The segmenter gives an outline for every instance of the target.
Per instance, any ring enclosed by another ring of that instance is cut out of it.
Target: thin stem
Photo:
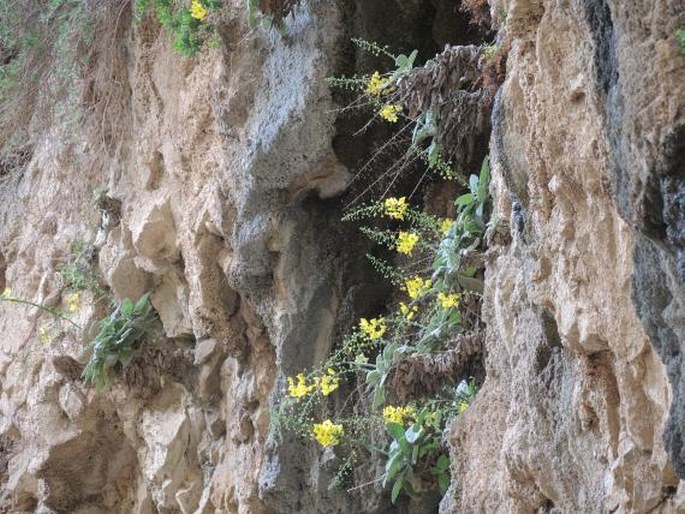
[[[69,323],[80,331],[83,330],[81,326],[77,324],[70,319],[64,314],[39,304],[26,300],[15,298],[8,298],[0,297],[0,301],[4,301],[10,303],[21,304],[34,307],[39,309],[53,316],[61,319]]]

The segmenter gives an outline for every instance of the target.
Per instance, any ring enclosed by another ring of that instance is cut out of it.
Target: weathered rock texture
[[[85,349],[79,339],[66,329],[47,346],[40,343],[36,331],[51,320],[13,305],[2,304],[0,427],[3,511],[80,512],[244,512],[349,510],[347,497],[318,485],[315,447],[267,451],[270,395],[281,387],[279,378],[321,358],[328,351],[345,296],[340,283],[343,263],[337,239],[339,214],[325,200],[343,192],[350,175],[332,151],[335,111],[324,78],[332,73],[341,16],[335,3],[311,2],[295,10],[282,34],[249,33],[244,21],[244,1],[227,8],[236,18],[223,21],[221,35],[227,50],[207,50],[191,61],[173,52],[168,36],[150,18],[133,27],[130,9],[124,11],[118,40],[112,42],[116,62],[102,64],[121,88],[119,129],[102,157],[98,130],[75,135],[69,154],[61,149],[58,133],[39,137],[34,156],[24,173],[11,175],[2,183],[0,277],[20,297],[59,304],[59,291],[54,271],[75,238],[89,239],[90,194],[98,186],[107,185],[111,197],[121,201],[120,223],[99,236],[99,266],[117,298],[136,298],[148,290],[163,324],[166,349],[147,349],[127,370],[124,382],[101,394],[75,381]],[[89,312],[90,299],[82,296],[78,322],[87,324],[103,313]]]
[[[111,34],[115,35],[85,90],[95,108],[80,132],[67,123],[33,135],[31,151],[0,158],[0,289],[11,287],[15,295],[57,307],[64,298],[55,272],[75,239],[96,240],[98,265],[115,296],[136,298],[148,290],[161,319],[161,341],[142,349],[110,390],[99,393],[78,381],[86,351],[80,338],[66,325],[54,330],[51,344],[41,343],[40,328],[52,324],[51,318],[16,305],[0,305],[0,512],[146,513],[393,512],[369,487],[354,495],[328,490],[332,456],[301,440],[269,435],[270,409],[283,387],[283,377],[321,360],[358,309],[384,305],[383,289],[367,283],[358,244],[341,225],[338,198],[350,185],[350,166],[367,156],[372,142],[352,142],[352,128],[339,119],[324,78],[350,64],[346,37],[359,35],[429,56],[445,43],[469,43],[471,36],[455,37],[450,1],[338,2],[301,0],[281,29],[265,34],[245,27],[243,0],[229,0],[220,28],[221,47],[187,60],[172,51],[169,38],[151,18],[132,24],[130,6],[123,2]],[[685,292],[683,134],[685,64],[672,35],[685,21],[682,0],[492,1],[492,16],[511,47],[507,78],[494,104],[492,143],[493,191],[499,224],[511,226],[511,243],[492,247],[488,255],[484,309],[487,378],[476,401],[452,427],[453,482],[442,504],[443,512],[640,512],[685,510],[684,387],[682,351]],[[75,320],[85,326],[105,314],[83,293]],[[98,215],[89,197],[102,184],[112,198]],[[437,363],[446,374],[464,366],[455,359]],[[472,351],[481,352],[480,335]]]
[[[0,511],[76,513],[222,513],[383,511],[387,501],[368,488],[352,495],[327,487],[338,464],[309,441],[270,434],[270,410],[282,393],[284,378],[321,361],[341,334],[365,308],[383,306],[385,288],[374,285],[358,242],[340,222],[340,199],[352,179],[348,166],[368,157],[374,139],[352,140],[357,127],[336,125],[337,106],[324,79],[344,67],[355,72],[363,58],[351,51],[350,35],[384,41],[405,52],[417,47],[427,56],[452,39],[454,15],[448,1],[402,0],[392,3],[393,18],[388,20],[388,2],[331,2],[318,0],[283,3],[297,4],[278,29],[267,32],[247,28],[244,0],[229,0],[218,23],[219,46],[188,60],[172,50],[170,37],[151,16],[133,24],[130,2],[114,2],[112,29],[95,36],[97,54],[82,86],[86,118],[57,116],[46,132],[41,124],[32,124],[30,152],[5,157],[0,164],[0,290],[10,286],[14,295],[57,308],[64,303],[64,291],[54,270],[69,259],[70,244],[77,239],[95,242],[96,265],[115,297],[135,299],[148,290],[161,321],[159,341],[145,343],[109,390],[98,392],[79,381],[87,353],[81,336],[64,324],[56,328],[49,316],[12,304],[0,303]],[[82,292],[74,321],[86,327],[107,313],[87,294]],[[108,192],[93,204],[92,192],[103,185]],[[43,327],[51,328],[52,342],[40,342]]]
[[[493,19],[503,21],[503,34],[511,44],[506,79],[495,102],[491,148],[494,168],[493,191],[498,222],[511,224],[512,243],[491,248],[487,267],[484,318],[486,325],[486,381],[474,405],[454,423],[450,438],[456,479],[442,505],[443,512],[673,512],[685,509],[683,462],[683,412],[682,345],[685,340],[682,261],[683,199],[683,142],[685,61],[678,51],[673,33],[685,22],[683,1],[524,1],[492,2]]]

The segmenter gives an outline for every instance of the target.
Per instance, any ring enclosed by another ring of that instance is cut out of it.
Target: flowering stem
[[[0,297],[0,301],[4,301],[10,303],[21,304],[34,307],[39,309],[53,316],[61,319],[69,323],[73,326],[79,330],[82,330],[82,327],[74,322],[70,319],[64,314],[58,311],[49,308],[37,303],[26,300],[15,298],[14,297],[10,298]]]

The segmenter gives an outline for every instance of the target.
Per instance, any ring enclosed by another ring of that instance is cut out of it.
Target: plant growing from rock
[[[462,170],[474,161],[474,137],[487,132],[492,96],[504,72],[502,62],[508,51],[508,45],[463,46],[446,48],[444,52],[427,61],[421,66],[416,65],[417,51],[396,55],[383,46],[360,39],[352,39],[359,48],[376,56],[386,57],[391,64],[388,72],[374,71],[370,74],[347,77],[332,77],[327,80],[330,86],[356,94],[356,99],[343,108],[342,113],[352,109],[371,109],[375,114],[359,132],[364,131],[374,120],[398,126],[393,135],[359,172],[365,171],[388,147],[402,143],[406,149],[403,156],[384,172],[372,185],[391,173],[397,178],[402,171],[418,161],[423,161],[430,170],[444,179],[456,181],[467,187],[467,175]]]
[[[368,107],[374,113],[369,123],[378,120],[400,127],[391,138],[402,135],[408,143],[406,153],[393,168],[401,169],[410,161],[422,159],[429,169],[446,179],[456,179],[463,191],[455,202],[456,218],[442,219],[413,206],[409,197],[386,197],[387,191],[379,198],[348,212],[342,219],[362,224],[359,230],[393,257],[389,259],[368,254],[371,265],[395,287],[394,300],[385,311],[359,321],[356,328],[320,366],[287,379],[287,390],[273,418],[276,431],[290,431],[318,442],[341,458],[340,470],[333,482],[340,486],[359,460],[373,457],[384,462],[383,470],[373,480],[389,487],[393,503],[402,493],[414,497],[425,492],[444,493],[449,482],[449,458],[442,440],[447,423],[466,409],[475,395],[475,383],[470,379],[469,363],[480,358],[482,343],[479,312],[483,283],[481,276],[483,239],[488,219],[488,188],[490,176],[488,161],[484,160],[479,174],[468,177],[454,168],[472,159],[465,135],[453,141],[456,119],[452,108],[458,104],[474,117],[459,130],[481,133],[487,128],[478,124],[487,118],[487,91],[474,89],[482,80],[483,47],[451,47],[420,67],[415,66],[417,52],[395,56],[386,47],[363,40],[353,40],[358,47],[377,56],[387,57],[392,64],[388,72],[374,71],[368,75],[328,78],[329,85],[352,92],[357,98],[343,110]],[[343,404],[332,410],[329,395],[353,386],[353,392]],[[453,145],[449,160],[443,157],[443,150]],[[335,382],[335,389],[324,387],[325,381]],[[452,90],[455,79],[460,85],[457,91]],[[494,47],[485,53],[496,55]]]
[[[103,285],[94,267],[94,261],[97,256],[97,248],[91,243],[79,239],[72,242],[69,254],[65,261],[57,265],[57,273],[64,289],[71,293],[78,293],[84,291],[90,292],[97,303],[106,300],[112,301],[111,294],[107,288]]]
[[[5,288],[0,296],[0,302],[4,302],[16,305],[21,305],[38,309],[50,315],[55,318],[66,322],[78,330],[82,330],[82,327],[73,321],[70,316],[78,310],[78,304],[79,298],[77,293],[68,294],[65,299],[67,309],[63,310],[52,308],[24,298],[16,297],[9,288]],[[41,331],[41,338],[45,338],[45,331]]]
[[[288,430],[313,439],[325,448],[337,448],[344,456],[340,474],[346,473],[363,456],[374,454],[385,462],[382,474],[376,478],[391,489],[391,498],[394,503],[402,492],[414,496],[431,491],[444,493],[449,483],[449,457],[442,443],[443,432],[449,421],[466,409],[475,395],[475,384],[465,381],[463,363],[478,353],[479,336],[468,335],[478,331],[479,318],[463,309],[481,295],[482,281],[475,277],[477,269],[465,265],[480,249],[488,215],[489,166],[486,159],[479,175],[471,175],[469,191],[456,199],[456,220],[441,219],[411,207],[406,197],[390,198],[357,208],[346,216],[346,220],[372,220],[390,223],[393,228],[361,227],[366,236],[397,253],[401,261],[397,266],[379,259],[371,260],[397,284],[399,300],[386,314],[360,319],[357,327],[321,366],[287,379],[286,394],[274,418],[277,430]],[[330,412],[328,397],[344,385],[360,384],[356,403],[348,401],[336,411]],[[424,385],[426,370],[421,367],[424,356],[446,361],[434,369],[438,385]],[[460,355],[460,341],[465,343],[464,354]],[[440,376],[439,369],[452,375]]]
[[[183,2],[178,2],[174,0],[136,0],[135,5],[136,18],[140,20],[151,9],[159,23],[174,36],[173,47],[184,55],[191,56],[197,53],[203,46],[205,42],[211,38],[215,31],[215,27],[211,20],[211,13],[218,11],[221,7],[221,0],[190,0]]]
[[[88,382],[94,383],[99,389],[111,383],[111,370],[118,365],[126,366],[130,360],[136,345],[149,335],[152,327],[158,318],[149,300],[149,294],[145,294],[134,304],[130,299],[126,299],[108,316],[97,322],[98,333],[90,344],[93,352],[83,372],[84,379]]]
[[[117,306],[113,312],[96,323],[99,332],[90,343],[92,354],[83,371],[83,377],[88,383],[93,383],[99,388],[110,385],[112,376],[112,370],[118,366],[125,367],[129,362],[135,349],[145,338],[150,336],[152,327],[158,322],[158,317],[149,300],[149,294],[145,294],[134,304],[130,299],[126,299]],[[85,338],[85,329],[70,318],[79,311],[81,299],[78,292],[71,292],[64,297],[65,309],[56,309],[25,299],[16,297],[8,287],[0,295],[0,302],[39,309],[57,320],[66,322]],[[41,326],[38,331],[41,342],[48,343],[53,339],[49,327]]]

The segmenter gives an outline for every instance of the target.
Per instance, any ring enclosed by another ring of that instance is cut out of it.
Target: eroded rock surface
[[[363,253],[341,223],[337,198],[350,186],[352,157],[365,153],[351,144],[351,131],[337,116],[325,78],[334,73],[348,35],[400,45],[410,41],[425,57],[446,43],[470,43],[452,36],[450,1],[397,0],[389,17],[387,2],[301,1],[283,21],[285,28],[265,33],[245,27],[244,0],[230,0],[219,32],[223,45],[186,60],[172,50],[169,37],[151,18],[133,25],[130,9],[123,5],[109,55],[99,63],[114,92],[94,90],[108,107],[79,133],[70,133],[66,123],[36,137],[36,144],[0,163],[0,290],[10,286],[15,295],[58,308],[65,301],[55,271],[76,239],[95,240],[98,267],[115,296],[134,299],[148,291],[162,322],[158,333],[107,391],[96,391],[79,382],[86,350],[77,334],[64,324],[51,331],[51,343],[41,342],[41,328],[52,325],[49,316],[0,302],[0,510],[16,513],[186,513],[395,512],[370,488],[352,495],[327,488],[335,467],[331,454],[295,437],[273,438],[269,414],[286,377],[321,360],[361,305],[383,306],[384,289],[371,287],[359,264]],[[473,334],[473,353],[485,353],[486,380],[474,404],[454,423],[447,441],[452,453],[453,481],[440,509],[444,512],[676,512],[685,510],[685,383],[681,345],[685,339],[683,134],[685,66],[673,33],[685,24],[683,0],[491,0],[492,18],[510,48],[506,80],[494,102],[491,147],[496,222],[511,231],[487,253],[484,342]],[[105,314],[85,292],[73,320],[85,327]],[[464,365],[456,359],[415,363],[451,374]],[[467,156],[484,141],[467,138],[452,153]],[[465,46],[445,54],[476,59],[481,50]],[[92,205],[92,191],[107,188],[106,204]],[[438,385],[429,381],[411,387],[429,392]],[[487,118],[477,118],[476,128],[487,127]]]
[[[331,75],[341,16],[335,3],[306,2],[285,20],[287,29],[266,34],[247,30],[243,2],[236,1],[222,35],[229,51],[208,50],[195,60],[184,59],[172,50],[168,35],[149,19],[124,31],[114,44],[123,50],[113,73],[130,94],[121,98],[126,116],[111,156],[99,160],[88,153],[100,143],[81,133],[70,155],[62,151],[57,137],[43,137],[27,170],[2,183],[0,285],[9,284],[16,295],[38,301],[60,302],[54,270],[75,238],[88,239],[99,214],[89,215],[91,191],[104,185],[110,198],[121,202],[116,224],[100,222],[98,264],[115,296],[135,299],[148,290],[163,324],[162,343],[139,354],[111,390],[98,392],[78,382],[84,349],[73,333],[64,328],[47,347],[39,342],[38,329],[52,320],[2,303],[2,349],[0,353],[2,510],[53,512],[223,512],[326,511],[330,506],[347,512],[350,500],[340,493],[328,493],[326,481],[305,498],[302,494],[316,480],[318,451],[268,447],[270,396],[281,387],[282,375],[313,363],[327,353],[345,295],[340,286],[342,259],[337,239],[338,212],[324,203],[343,192],[351,176],[332,151],[335,111],[324,77]],[[77,322],[87,325],[102,314],[89,312],[90,299],[83,296]],[[77,181],[67,178],[70,169],[90,159]]]
[[[491,148],[494,166],[493,191],[498,219],[511,225],[512,243],[490,248],[483,315],[488,327],[486,343],[486,381],[474,405],[455,422],[450,438],[456,478],[441,508],[445,512],[601,512],[673,512],[685,509],[685,491],[682,480],[682,402],[683,276],[678,274],[681,221],[682,141],[685,65],[673,35],[683,21],[683,2],[543,1],[518,0],[492,3],[493,19],[501,20],[511,45],[506,79],[495,102]]]

